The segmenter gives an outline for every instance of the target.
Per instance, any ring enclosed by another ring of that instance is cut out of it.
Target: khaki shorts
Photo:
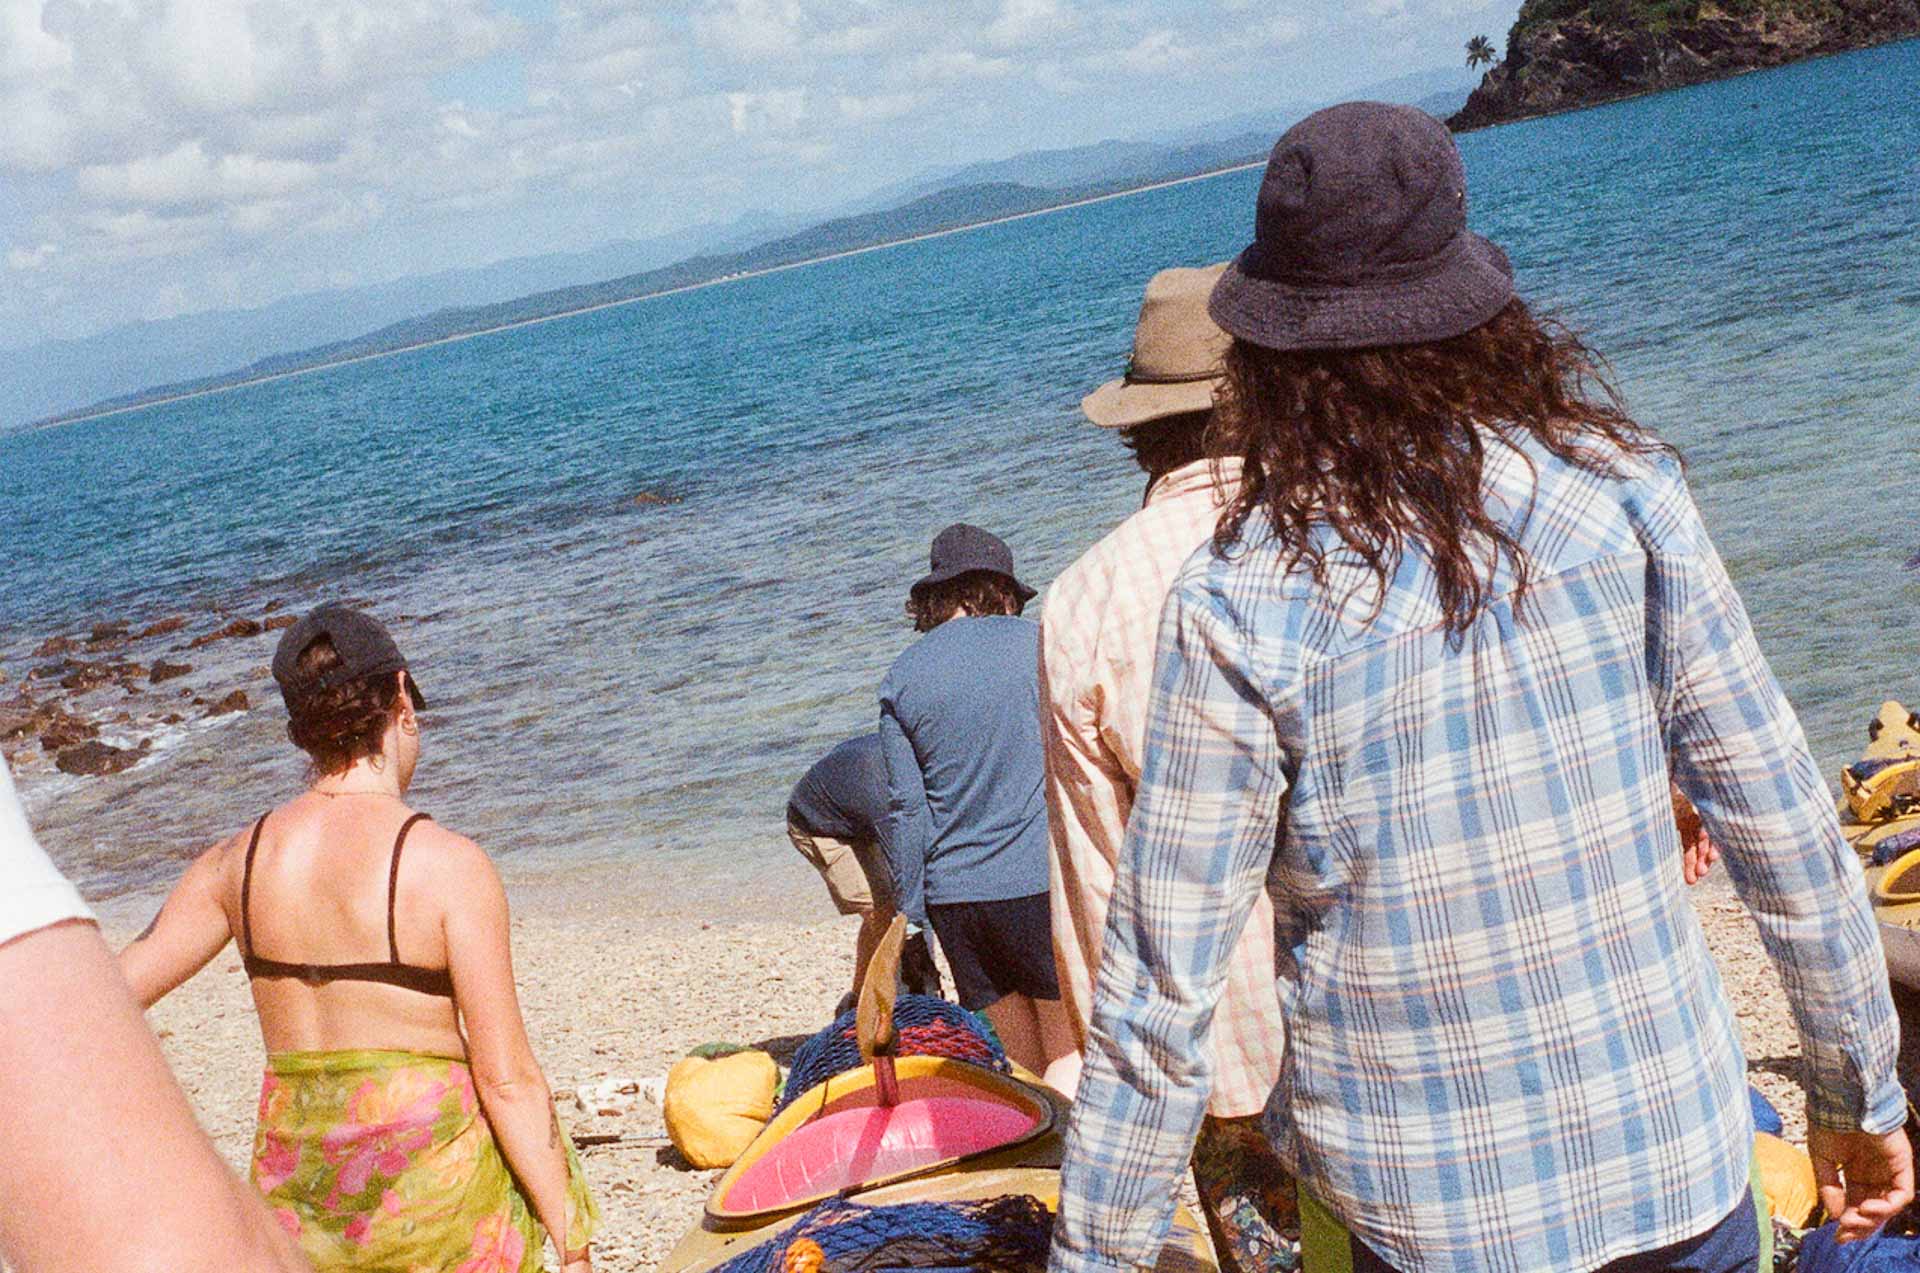
[[[789,817],[787,828],[792,845],[819,871],[839,912],[844,915],[872,913],[876,908],[895,909],[890,868],[877,841],[847,841],[813,833]]]

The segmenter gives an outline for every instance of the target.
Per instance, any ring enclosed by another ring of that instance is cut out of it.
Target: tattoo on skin
[[[560,1144],[561,1130],[557,1115],[557,1110],[550,1110],[550,1148],[558,1148]]]

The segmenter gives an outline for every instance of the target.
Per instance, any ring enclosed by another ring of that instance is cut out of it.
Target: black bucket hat
[[[1466,229],[1466,175],[1453,137],[1439,120],[1413,107],[1356,101],[1318,111],[1289,130],[1275,145],[1258,194],[1254,242],[1229,267],[1211,294],[1208,312],[1224,330],[1253,344],[1276,350],[1344,349],[1423,343],[1461,335],[1494,317],[1514,296],[1512,266],[1502,249]]]
[[[912,586],[911,592],[916,595],[924,588],[976,571],[989,571],[1003,575],[1011,582],[1022,605],[1037,595],[1035,590],[1021,583],[1015,575],[1013,557],[1006,543],[988,531],[966,523],[956,523],[939,532],[933,541],[930,553],[930,572]]]
[[[427,705],[402,655],[386,628],[370,615],[342,604],[329,603],[319,606],[285,630],[272,658],[272,673],[290,709],[299,700],[318,690],[333,688],[353,680],[405,671],[406,688],[416,710]],[[299,658],[319,637],[329,638],[340,661],[318,677],[303,677],[299,671]]]

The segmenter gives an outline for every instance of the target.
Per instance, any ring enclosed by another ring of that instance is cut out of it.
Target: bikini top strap
[[[246,855],[243,877],[242,910],[243,929],[242,936],[243,945],[242,956],[250,958],[255,953],[251,935],[250,912],[250,890],[256,852],[260,841],[265,819],[264,815],[254,824]]]
[[[390,955],[390,963],[398,966],[402,963],[397,946],[396,914],[397,882],[403,848],[409,832],[416,823],[430,819],[425,813],[415,813],[404,822],[397,833],[392,853],[389,878],[389,895],[387,912]]]

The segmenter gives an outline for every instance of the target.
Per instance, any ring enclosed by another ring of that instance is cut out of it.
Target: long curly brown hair
[[[1324,525],[1371,570],[1381,597],[1408,544],[1418,544],[1432,560],[1448,631],[1462,632],[1493,598],[1493,567],[1503,554],[1514,569],[1516,605],[1523,600],[1529,577],[1525,554],[1511,532],[1487,513],[1481,488],[1487,438],[1476,425],[1515,441],[1531,438],[1554,455],[1595,472],[1612,473],[1623,457],[1672,450],[1629,417],[1602,358],[1565,326],[1535,316],[1517,297],[1489,321],[1463,335],[1426,344],[1331,351],[1275,351],[1236,339],[1225,360],[1225,381],[1216,398],[1213,453],[1242,456],[1242,486],[1217,526],[1215,549],[1225,554],[1244,541],[1249,517],[1265,509],[1284,562],[1309,569],[1317,583],[1327,587],[1328,543],[1315,532]]]

